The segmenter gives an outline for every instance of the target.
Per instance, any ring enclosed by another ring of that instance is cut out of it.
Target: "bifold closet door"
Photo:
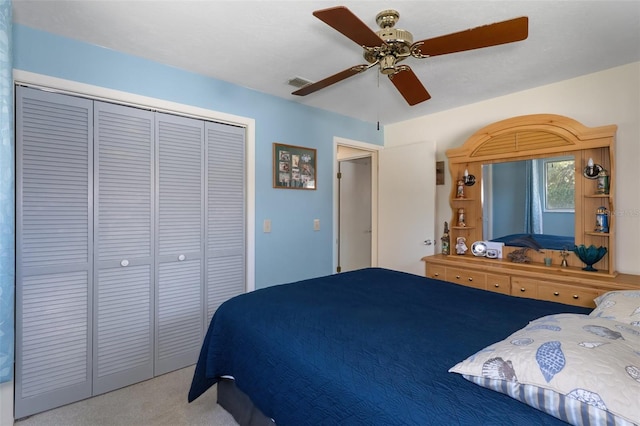
[[[205,125],[206,139],[205,143],[206,173],[206,204],[207,208],[206,225],[206,246],[205,250],[206,264],[205,278],[206,310],[205,328],[207,326],[219,305],[232,297],[246,292],[246,171],[245,128],[208,121]]]
[[[95,203],[94,225],[95,229],[93,356],[93,395],[99,394],[153,377],[154,265],[154,112],[96,101],[94,107],[95,183],[94,193]]]
[[[156,271],[157,277],[155,374],[158,375],[194,364],[197,360],[204,335],[203,268],[204,234],[204,121],[160,113],[156,113],[156,209],[157,213],[156,232]]]
[[[17,143],[16,240],[16,341],[15,418],[19,418],[91,396],[92,349],[91,344],[92,304],[92,196],[93,156],[92,101],[79,98],[16,86],[16,139]]]

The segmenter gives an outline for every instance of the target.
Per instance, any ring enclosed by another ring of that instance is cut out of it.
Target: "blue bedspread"
[[[239,389],[247,393],[264,414],[274,419],[279,426],[330,425],[555,425],[565,423],[501,394],[479,387],[448,371],[450,367],[491,343],[502,339],[534,319],[548,314],[562,312],[589,313],[588,309],[503,295],[379,268],[371,268],[266,288],[238,296],[224,303],[214,315],[204,341],[188,398],[193,401],[224,375],[233,376]]]
[[[565,236],[541,234],[513,234],[493,239],[492,240],[494,242],[503,242],[506,246],[527,247],[537,249],[568,250],[572,250],[575,245],[575,238],[571,236]]]

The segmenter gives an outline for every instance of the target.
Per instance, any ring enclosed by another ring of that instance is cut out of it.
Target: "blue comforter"
[[[325,425],[552,425],[565,423],[501,394],[479,387],[448,371],[450,367],[491,343],[502,339],[534,319],[552,313],[565,312],[588,313],[588,309],[502,295],[385,269],[371,268],[266,288],[238,296],[224,303],[214,315],[202,347],[188,398],[193,401],[224,375],[233,376],[239,389],[249,395],[260,410],[280,426]]]
[[[564,250],[572,250],[575,245],[575,238],[571,236],[565,236],[542,234],[513,234],[493,239],[492,240],[494,242],[503,242],[506,246],[525,247],[533,248],[537,250],[541,249]]]

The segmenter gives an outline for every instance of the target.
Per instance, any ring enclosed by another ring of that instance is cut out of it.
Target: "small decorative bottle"
[[[597,186],[596,193],[599,194],[609,194],[609,177],[607,172],[604,168],[602,169],[601,169],[597,177]]]
[[[465,227],[466,225],[465,211],[464,208],[459,208],[458,211],[458,221],[457,226],[461,227]]]
[[[450,253],[450,240],[448,224],[445,220],[444,225],[444,232],[441,238],[442,244],[442,254],[445,255],[449,255]]]
[[[595,232],[609,233],[608,214],[609,212],[605,206],[600,206],[596,211],[596,221]]]
[[[457,185],[456,198],[464,198],[464,181],[461,179],[457,181]]]

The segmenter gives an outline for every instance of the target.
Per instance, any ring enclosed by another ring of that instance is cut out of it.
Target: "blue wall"
[[[61,37],[16,24],[13,29],[14,41],[14,68],[36,73],[194,106],[255,119],[256,127],[256,288],[332,273],[333,245],[332,215],[333,141],[334,136],[382,145],[384,132],[376,130],[376,124],[353,119],[182,70],[104,48]],[[317,148],[317,191],[272,189],[272,142]],[[262,234],[262,221],[267,218],[272,220],[272,233]],[[314,218],[320,219],[321,231],[312,231]]]
[[[517,162],[493,163],[493,213],[494,217],[493,234],[494,238],[512,234],[524,232],[525,202],[525,195],[526,179],[525,168],[522,163]]]
[[[15,201],[14,197],[15,185],[13,121],[12,38],[12,9],[10,0],[0,0],[0,7],[0,383],[13,380],[14,322],[15,241]]]

